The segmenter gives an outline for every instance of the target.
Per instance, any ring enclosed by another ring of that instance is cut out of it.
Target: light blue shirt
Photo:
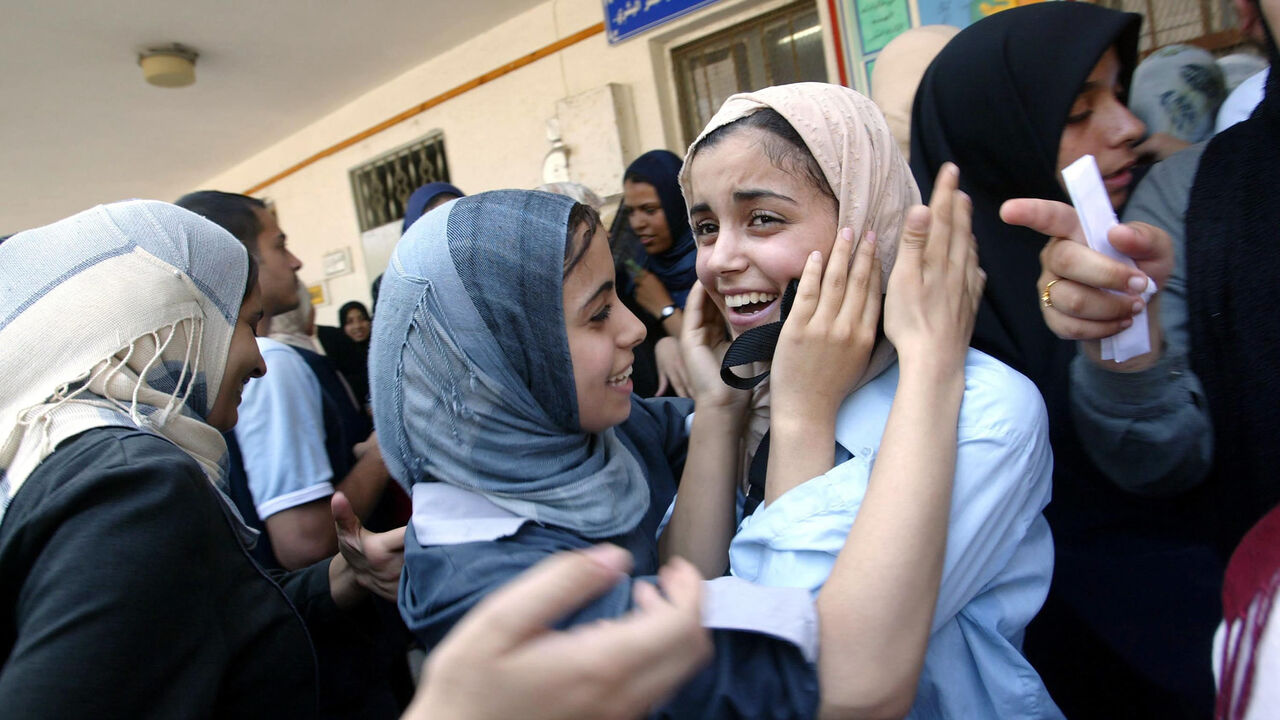
[[[325,433],[320,384],[306,362],[293,348],[271,339],[259,337],[256,342],[269,370],[264,376],[250,381],[243,390],[234,432],[241,451],[248,485],[259,517],[264,520],[279,512],[332,495],[334,478],[325,447]]]
[[[1043,604],[1049,588],[1054,563],[1050,530],[1041,512],[1050,499],[1052,462],[1047,416],[1041,396],[1029,379],[981,352],[970,350],[966,358],[965,389],[958,425],[958,450],[944,566],[934,621],[911,718],[1063,718],[1037,674],[1020,651],[1024,629]],[[838,412],[835,435],[839,462],[832,470],[793,489],[744,520],[730,547],[731,573],[751,582],[765,586],[804,587],[816,594],[824,584],[847,537],[865,493],[899,379],[896,365],[845,399]]]

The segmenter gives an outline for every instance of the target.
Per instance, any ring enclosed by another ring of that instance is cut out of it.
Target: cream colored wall
[[[291,247],[305,265],[299,275],[310,284],[322,278],[321,260],[324,254],[343,248],[350,249],[352,273],[327,280],[329,304],[318,309],[320,323],[333,325],[337,306],[350,299],[369,302],[370,296],[348,171],[353,167],[437,129],[442,129],[452,182],[469,193],[505,187],[532,187],[540,184],[543,159],[549,149],[545,122],[556,115],[556,101],[614,82],[627,88],[633,117],[619,117],[626,150],[634,154],[662,146],[682,153],[669,67],[669,48],[783,4],[787,1],[724,0],[655,31],[610,47],[602,33],[472,90],[307,167],[256,194],[274,202],[282,229],[289,235]],[[409,71],[200,184],[198,188],[241,191],[326,148],[408,108],[602,20],[601,0],[551,0]]]

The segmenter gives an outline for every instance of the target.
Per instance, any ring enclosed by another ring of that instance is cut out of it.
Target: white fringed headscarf
[[[110,426],[139,427],[167,438],[195,459],[214,483],[222,482],[226,446],[219,431],[205,423],[223,380],[232,334],[249,276],[245,248],[225,230],[186,210],[158,201],[132,201],[96,207],[47,226],[19,233],[0,245],[0,383],[0,519],[27,477],[62,441],[91,428]]]

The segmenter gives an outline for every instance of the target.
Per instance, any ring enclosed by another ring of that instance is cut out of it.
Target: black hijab
[[[1233,547],[1253,523],[1280,501],[1280,325],[1280,246],[1276,245],[1280,226],[1280,85],[1280,54],[1269,32],[1269,48],[1273,70],[1268,80],[1264,99],[1250,118],[1218,134],[1204,150],[1193,185],[1186,216],[1186,259],[1192,367],[1204,385],[1214,428],[1214,482],[1223,493],[1221,542],[1225,551]]]
[[[1121,64],[1120,83],[1127,84],[1135,65],[1141,16],[1075,2],[1052,2],[1010,9],[981,20],[958,34],[939,54],[927,70],[918,89],[912,113],[911,166],[924,198],[930,195],[937,172],[946,160],[958,164],[961,173],[960,188],[973,197],[973,223],[987,284],[973,339],[973,346],[996,357],[1029,376],[1045,394],[1058,393],[1064,401],[1068,365],[1075,352],[1074,343],[1059,340],[1047,329],[1038,307],[1036,281],[1040,273],[1039,252],[1048,238],[1028,229],[1007,225],[997,216],[1001,204],[1010,198],[1031,197],[1070,202],[1057,181],[1058,148],[1070,109],[1083,83],[1108,48],[1116,46]]]
[[[654,150],[641,155],[626,170],[624,180],[648,183],[654,187],[664,213],[673,244],[667,251],[647,257],[646,268],[661,280],[677,306],[683,308],[689,291],[696,279],[696,248],[688,222],[688,213],[678,179],[683,160],[668,150]]]
[[[370,343],[368,339],[361,342],[354,341],[346,333],[344,327],[348,312],[354,309],[358,310],[367,318],[371,318],[367,308],[359,301],[350,301],[341,306],[338,315],[339,324],[337,328],[317,327],[317,334],[328,356],[350,386],[360,405],[367,405],[369,389],[367,363]]]

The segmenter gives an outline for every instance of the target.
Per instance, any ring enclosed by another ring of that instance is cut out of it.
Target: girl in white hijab
[[[333,622],[337,604],[352,605],[365,595],[342,557],[272,580],[250,558],[244,546],[254,538],[222,491],[226,449],[221,433],[235,425],[242,386],[266,370],[253,337],[262,309],[254,265],[241,244],[221,228],[185,210],[160,202],[134,201],[97,207],[53,224],[17,234],[0,246],[0,499],[0,705],[10,717],[292,717],[314,715],[317,705],[314,659],[302,618]]]
[[[227,429],[235,422],[235,398],[245,376],[226,383],[228,395],[220,395],[242,299],[248,299],[249,264],[245,251],[220,241],[222,237],[163,203],[125,203],[93,209],[54,224],[14,236],[3,246],[5,291],[0,311],[0,342],[5,346],[0,372],[7,379],[0,393],[0,464],[5,508],[31,473],[62,441],[95,427],[124,425],[142,428],[167,438],[197,462],[210,481],[221,482],[226,448],[217,424]],[[255,370],[261,358],[248,360]]]

